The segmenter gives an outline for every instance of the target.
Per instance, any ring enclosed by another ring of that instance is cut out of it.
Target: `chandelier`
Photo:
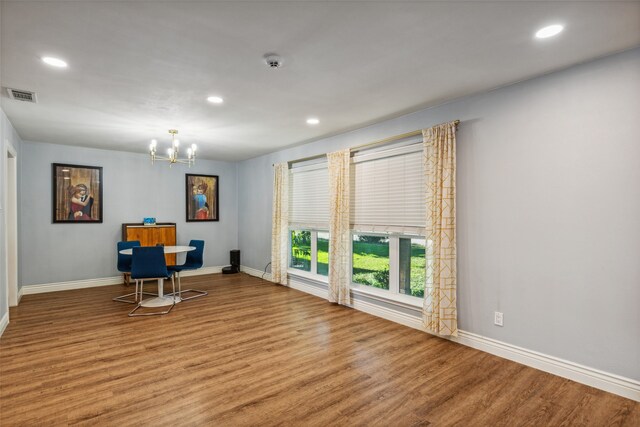
[[[168,131],[172,139],[171,147],[167,149],[167,157],[157,155],[157,142],[154,138],[149,147],[152,165],[156,160],[169,162],[170,167],[176,163],[181,163],[188,164],[190,168],[195,162],[197,148],[196,144],[192,144],[187,150],[187,158],[183,159],[179,158],[179,149],[180,141],[176,137],[178,130],[174,129],[169,129]]]

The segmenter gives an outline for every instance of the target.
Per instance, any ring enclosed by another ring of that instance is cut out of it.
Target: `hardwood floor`
[[[253,425],[472,426],[617,425],[640,426],[640,404],[506,360],[293,290],[243,274],[196,276],[182,281],[191,287],[209,290],[209,296],[178,304],[169,315],[144,318],[127,318],[131,305],[113,302],[110,298],[131,291],[121,285],[25,296],[18,307],[10,309],[11,322],[0,340],[0,426],[28,425],[187,425]]]

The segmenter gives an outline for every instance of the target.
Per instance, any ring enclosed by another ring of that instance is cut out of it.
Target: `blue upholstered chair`
[[[117,267],[118,271],[122,272],[124,277],[124,283],[129,286],[129,279],[131,275],[131,269],[132,255],[125,255],[120,253],[121,250],[131,249],[131,248],[140,246],[140,242],[136,240],[134,241],[122,241],[117,243]],[[134,293],[130,293],[113,298],[114,301],[135,304],[137,301],[138,284],[136,281],[136,290]],[[157,295],[153,293],[144,293],[148,295]],[[134,300],[127,299],[133,296]]]
[[[146,313],[135,313],[143,304],[142,299],[144,280],[163,280],[171,277],[173,291],[172,295],[175,294],[175,283],[173,278],[167,269],[164,252],[164,248],[159,246],[152,247],[134,247],[132,250],[131,278],[140,283],[140,295],[138,300],[138,304],[129,314],[129,316],[143,316],[168,314],[175,305],[175,300],[172,296],[172,303],[169,309],[165,311]]]
[[[208,295],[208,292],[194,289],[188,289],[184,291],[181,290],[180,273],[183,271],[200,269],[203,265],[203,258],[205,241],[201,240],[191,240],[188,246],[192,246],[196,248],[195,250],[187,252],[185,263],[180,265],[168,266],[169,273],[176,276],[178,280],[178,295],[181,300],[188,300]],[[191,292],[197,294],[192,296],[184,298],[182,296],[183,291],[185,293]]]

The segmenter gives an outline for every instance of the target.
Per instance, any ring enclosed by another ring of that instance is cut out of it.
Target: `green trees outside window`
[[[389,239],[384,236],[353,235],[353,244],[352,278],[353,282],[365,285],[388,290],[389,288]]]
[[[304,230],[297,231],[292,229],[290,237],[291,241],[290,267],[293,268],[305,271],[311,271],[311,232]]]
[[[325,276],[328,276],[329,245],[329,232],[317,232],[317,274]]]
[[[426,273],[425,268],[425,239],[411,238],[399,238],[399,292],[403,294],[419,297],[424,297],[425,277]]]

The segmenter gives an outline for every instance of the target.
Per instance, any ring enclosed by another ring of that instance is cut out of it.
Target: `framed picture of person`
[[[214,221],[219,221],[219,203],[218,188],[219,180],[218,176],[212,175],[208,175],[186,174],[186,222]]]
[[[103,190],[102,167],[76,165],[53,163],[52,168],[52,215],[53,223],[103,223]]]

